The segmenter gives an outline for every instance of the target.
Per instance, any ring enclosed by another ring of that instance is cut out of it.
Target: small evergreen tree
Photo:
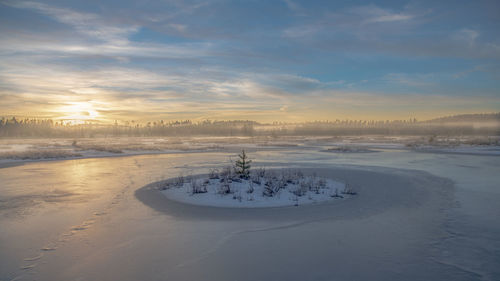
[[[238,175],[242,178],[248,179],[250,174],[251,160],[249,160],[244,150],[242,150],[242,153],[238,155],[239,159],[235,162],[235,169]]]

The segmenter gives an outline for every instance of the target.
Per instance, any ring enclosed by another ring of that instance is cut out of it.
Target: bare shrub
[[[287,184],[285,179],[282,175],[278,176],[274,171],[269,171],[267,172],[266,172],[264,180],[265,180],[263,195],[266,196],[271,197],[278,193],[280,190],[285,188]]]
[[[308,183],[304,181],[300,181],[300,183],[292,190],[291,191],[294,195],[299,196],[297,197],[303,196],[306,194],[309,189],[309,187]]]
[[[182,187],[184,185],[185,181],[185,179],[182,173],[180,173],[178,177],[174,180],[174,184],[178,187]]]
[[[194,179],[192,175],[193,174],[188,174],[184,179],[185,183],[191,183]]]
[[[231,182],[230,184],[229,180],[224,180],[220,185],[217,191],[217,193],[222,194],[228,194],[232,193],[231,186]]]
[[[239,193],[234,193],[233,195],[233,199],[238,200],[240,203],[242,200],[241,191],[237,192]]]
[[[220,177],[225,178],[231,178],[231,180],[234,176],[233,168],[229,165],[228,165],[224,167],[220,173]]]
[[[275,192],[279,192],[279,190],[286,188],[287,184],[287,181],[285,177],[284,176],[280,176],[282,177],[278,178],[275,186],[276,189]]]
[[[192,180],[191,183],[191,194],[207,193],[207,190],[206,186],[200,184],[198,180]]]
[[[275,194],[275,190],[274,186],[272,182],[269,181],[265,183],[263,192],[263,196],[270,197],[271,197]]]
[[[264,178],[266,182],[267,183],[271,182],[275,182],[278,179],[276,173],[273,171],[267,171],[264,176]]]
[[[156,188],[159,190],[165,190],[169,188],[170,188],[171,183],[170,183],[167,181],[165,181],[165,177],[163,176],[162,176],[157,180],[156,184]]]
[[[336,188],[335,191],[331,196],[331,197],[336,198],[345,198],[341,195],[339,195],[338,188]]]
[[[257,175],[259,174],[252,174],[250,179],[250,183],[251,182],[255,184],[260,185],[261,183],[261,178]]]
[[[257,169],[256,170],[256,174],[259,175],[257,176],[261,178],[265,177],[266,173],[266,169],[262,167]]]
[[[304,173],[303,175],[302,171],[298,170],[296,170],[296,174],[295,172],[296,175],[299,179],[303,179],[304,177]]]
[[[317,178],[317,174],[316,173],[312,173],[314,174],[310,177],[309,178],[309,190],[315,192],[316,194],[320,194],[320,187],[319,182]]]
[[[318,180],[318,184],[319,188],[324,189],[327,187],[327,184],[325,179],[322,178]]]
[[[341,193],[343,194],[352,195],[356,195],[357,193],[350,184],[346,183],[344,189]]]
[[[250,194],[254,192],[254,188],[253,184],[254,185],[252,181],[250,180],[248,183],[248,187],[246,191],[249,195]]]
[[[209,174],[208,175],[209,179],[219,179],[219,170],[215,168],[209,170]]]
[[[314,191],[314,182],[312,178],[308,177],[309,178],[305,178],[301,183],[301,185],[305,185],[309,191]]]

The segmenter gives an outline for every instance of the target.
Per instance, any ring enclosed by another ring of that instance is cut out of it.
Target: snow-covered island
[[[346,198],[357,194],[349,184],[326,178],[319,177],[314,174],[305,176],[299,169],[266,170],[265,168],[250,169],[250,162],[243,150],[235,164],[220,169],[211,169],[206,176],[191,176],[185,177],[181,175],[174,179],[159,182],[158,187],[168,199],[188,204],[217,207],[242,207],[246,208],[265,207],[296,206]]]

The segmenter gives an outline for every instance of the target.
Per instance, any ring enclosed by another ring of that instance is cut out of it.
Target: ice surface
[[[271,168],[298,168],[334,180],[343,179],[360,186],[359,195],[350,199],[296,207],[266,208],[215,208],[189,205],[167,200],[155,189],[142,188],[153,182],[175,177],[180,173],[193,174],[204,173],[226,161],[245,144],[226,144],[214,139],[224,150],[71,160],[28,163],[0,168],[0,280],[283,280],[500,280],[500,223],[500,194],[498,172],[500,157],[411,151],[402,145],[392,148],[377,148],[378,153],[325,153],[320,151],[334,145],[330,140],[300,140],[300,146],[248,146],[249,154],[256,166]]]

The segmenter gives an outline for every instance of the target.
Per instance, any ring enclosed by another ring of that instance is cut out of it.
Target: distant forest
[[[308,136],[377,135],[479,135],[500,136],[500,113],[492,114],[470,114],[445,117],[420,122],[415,119],[378,121],[368,120],[346,120],[320,121],[300,123],[283,123],[279,122],[267,123],[261,123],[245,120],[223,121],[213,121],[209,120],[194,122],[189,120],[168,122],[160,121],[141,124],[131,121],[102,124],[89,122],[82,124],[73,124],[67,121],[56,121],[49,119],[18,119],[14,117],[0,119],[0,138],[35,138],[42,137],[81,138],[104,137],[139,137],[162,136]]]

